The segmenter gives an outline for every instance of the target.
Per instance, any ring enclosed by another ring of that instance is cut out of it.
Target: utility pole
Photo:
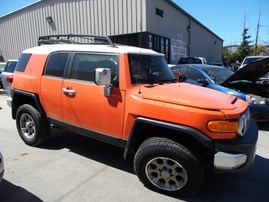
[[[257,53],[257,49],[258,39],[260,24],[260,18],[261,12],[261,8],[260,8],[258,20],[256,33],[256,37],[254,51],[254,55],[258,54]]]

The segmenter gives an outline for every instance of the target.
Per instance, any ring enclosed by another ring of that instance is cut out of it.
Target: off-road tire
[[[176,142],[169,139],[153,137],[148,139],[141,144],[135,155],[134,160],[134,168],[135,172],[142,183],[147,187],[158,192],[168,195],[175,196],[190,196],[196,193],[200,188],[202,184],[204,177],[204,169],[199,160],[191,151],[182,145]]]
[[[33,146],[37,146],[44,143],[48,141],[51,135],[50,125],[46,117],[42,116],[38,110],[31,105],[27,104],[23,104],[25,105],[20,106],[16,114],[16,125],[20,136],[24,142],[28,145]]]

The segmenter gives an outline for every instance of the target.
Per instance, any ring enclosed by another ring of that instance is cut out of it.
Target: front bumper
[[[215,142],[215,146],[216,152],[214,156],[214,169],[219,172],[236,172],[243,171],[249,168],[252,164],[254,160],[256,151],[256,146],[258,138],[258,127],[256,123],[252,122],[251,122],[247,131],[245,135],[244,136],[233,140],[228,140],[230,141],[224,140]]]

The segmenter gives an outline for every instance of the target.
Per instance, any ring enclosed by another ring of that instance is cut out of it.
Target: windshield
[[[231,76],[234,72],[228,69],[224,68],[204,68],[203,71],[206,72],[206,73],[214,82],[219,84],[222,83]]]
[[[168,66],[163,56],[149,55],[129,54],[129,64],[132,84],[145,83],[160,83],[171,82],[175,82],[176,80],[174,77],[172,72]]]
[[[246,58],[244,61],[243,65],[246,65],[250,63],[263,58],[264,57],[249,57],[251,58]]]

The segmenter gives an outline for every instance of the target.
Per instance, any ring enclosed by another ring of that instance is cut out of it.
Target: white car
[[[4,173],[4,162],[2,153],[0,151],[0,181],[1,183]]]
[[[245,57],[240,66],[239,69],[248,64],[255,61],[256,60],[262,59],[267,57],[269,56],[249,56]]]

